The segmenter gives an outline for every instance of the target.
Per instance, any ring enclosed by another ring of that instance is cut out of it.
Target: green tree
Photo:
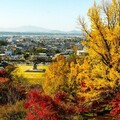
[[[0,40],[0,46],[6,46],[8,43],[6,40]]]

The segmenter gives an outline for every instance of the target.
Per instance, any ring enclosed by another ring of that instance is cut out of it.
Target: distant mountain
[[[34,32],[47,33],[80,33],[80,32],[75,30],[66,32],[65,31],[55,30],[48,29],[40,27],[32,26],[20,26],[22,27],[10,28],[0,28],[0,32]]]
[[[75,30],[71,30],[73,31],[68,31],[68,33],[76,33],[80,34],[82,32]]]
[[[10,28],[0,28],[0,31],[5,32],[49,32],[50,30],[44,28],[33,26],[20,26],[22,27]]]

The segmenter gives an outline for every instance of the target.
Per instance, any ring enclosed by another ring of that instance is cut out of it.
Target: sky
[[[78,29],[78,17],[81,16],[85,17],[86,19],[87,11],[93,4],[94,0],[0,0],[0,28],[13,28],[23,26],[35,26],[49,29],[58,30],[69,31]],[[95,0],[97,2],[101,1],[99,0]]]

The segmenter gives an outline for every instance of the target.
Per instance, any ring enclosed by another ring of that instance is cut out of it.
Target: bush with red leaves
[[[118,94],[117,92],[116,98],[111,101],[110,104],[111,104],[113,108],[110,112],[110,114],[117,117],[117,120],[120,120],[120,91]]]
[[[0,69],[0,85],[1,85],[7,82],[9,79],[7,76],[7,73],[5,69],[3,68],[4,69]]]
[[[108,100],[98,101],[93,101],[89,104],[90,103],[86,104],[85,101],[85,97],[77,98],[75,98],[75,100],[66,93],[64,92],[59,92],[55,94],[54,98],[52,98],[49,96],[44,94],[44,93],[37,90],[31,90],[27,95],[27,100],[24,105],[24,107],[28,109],[27,120],[43,120],[41,119],[48,120],[54,120],[67,119],[65,120],[74,119],[77,115],[78,119],[80,115],[83,116],[85,116],[85,114],[89,115],[93,117],[97,115],[103,115],[109,112],[109,110],[105,109],[108,104]],[[113,111],[111,111],[111,113],[114,112],[114,114],[117,110],[117,113],[120,113],[120,108],[119,110],[118,106],[120,106],[120,103],[116,105],[116,103],[113,105],[117,107],[118,108],[113,109]],[[117,100],[119,100],[120,102],[120,94],[117,95]],[[88,116],[87,116],[88,118],[90,117]],[[113,101],[112,104],[114,103]]]
[[[27,120],[38,120],[42,119],[47,120],[51,119],[52,120],[57,120],[58,118],[58,113],[57,113],[59,108],[52,99],[52,98],[38,91],[31,90],[27,95],[27,100],[28,100],[24,105],[24,107],[29,109],[28,116],[27,115]]]
[[[3,68],[1,69],[0,70],[0,106],[1,104],[14,103],[18,100],[20,100],[25,99],[26,95],[25,87],[21,85],[17,84],[16,85],[12,79],[11,80],[10,71],[8,74],[8,70],[6,71],[7,70]],[[11,66],[11,69],[15,67],[13,66]]]
[[[46,95],[42,92],[35,90],[31,90],[27,95],[27,101],[24,103],[24,107],[28,109],[27,120],[40,120],[44,119],[45,120],[49,120],[49,119],[51,120],[66,119],[66,120],[73,119],[73,117],[79,115],[81,113],[83,113],[87,111],[87,107],[82,105],[81,103],[77,102],[73,102],[66,93],[62,92],[58,92],[54,97],[54,99],[53,100],[50,96]],[[80,99],[83,100],[85,99]]]
[[[0,77],[4,77],[7,73],[5,69],[3,68],[1,69],[0,70]]]
[[[61,102],[65,102],[66,104],[67,100],[67,94],[63,92],[58,92],[54,97],[54,101],[58,104],[63,103]]]

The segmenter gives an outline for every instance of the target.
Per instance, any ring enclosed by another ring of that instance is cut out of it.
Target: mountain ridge
[[[19,26],[21,27],[9,28],[0,28],[0,32],[38,32],[51,33],[79,33],[81,32],[76,30],[66,31],[57,30],[47,29],[42,27],[32,26]]]

